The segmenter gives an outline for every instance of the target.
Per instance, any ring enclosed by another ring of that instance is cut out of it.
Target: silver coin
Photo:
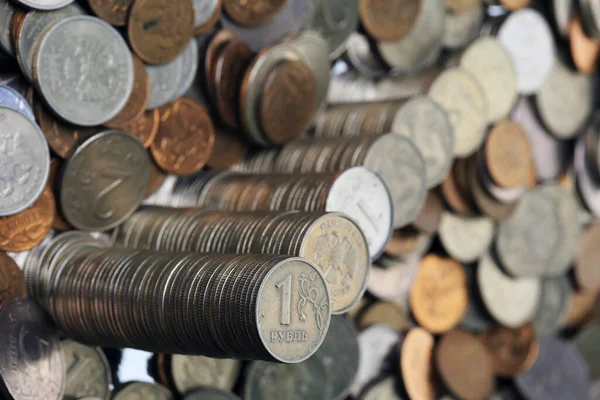
[[[49,10],[54,10],[65,7],[73,2],[75,0],[16,0],[20,5],[31,8],[35,9],[48,11]]]
[[[459,157],[465,157],[473,153],[480,148],[485,136],[485,129],[487,125],[488,106],[486,97],[482,87],[474,75],[461,68],[452,68],[446,70],[436,78],[429,91],[429,95],[447,111],[454,131],[455,145],[454,154]]]
[[[597,1],[591,0],[579,0],[578,3],[581,10],[581,14],[585,27],[587,34],[594,38],[600,38],[600,5]]]
[[[594,321],[583,328],[573,339],[573,343],[580,354],[586,363],[590,371],[591,378],[595,380],[600,379],[600,347],[599,343],[600,339],[600,324],[598,321]]]
[[[179,393],[187,393],[205,387],[212,387],[224,390],[232,390],[239,375],[241,366],[241,362],[237,360],[227,359],[216,359],[207,357],[182,355],[175,354],[171,356],[171,372],[174,386]]]
[[[593,178],[585,161],[585,147],[583,138],[580,138],[576,143],[574,155],[574,166],[576,173],[576,185],[580,196],[586,208],[596,217],[600,217],[600,185]]]
[[[288,0],[283,8],[273,19],[266,23],[255,27],[245,27],[233,22],[225,13],[221,13],[221,23],[224,29],[228,29],[236,34],[238,38],[247,42],[253,51],[257,52],[264,48],[277,44],[285,37],[298,33],[305,22],[308,10],[308,3],[304,0]]]
[[[571,70],[557,58],[553,71],[534,98],[538,113],[547,130],[559,139],[570,139],[580,134],[591,114],[593,105],[594,91],[591,77]]]
[[[353,219],[363,231],[368,244],[371,260],[377,259],[383,252],[392,232],[393,212],[393,207],[390,194],[384,182],[375,172],[363,167],[353,167],[341,173],[335,181],[327,196],[325,212],[341,212]]]
[[[477,272],[477,280],[482,299],[490,315],[500,323],[508,327],[518,327],[531,320],[536,310],[539,303],[541,288],[541,283],[539,279],[533,278],[512,278],[504,273],[499,267],[493,259],[490,253],[486,253],[479,261]]]
[[[182,86],[183,68],[183,54],[169,63],[160,65],[146,65],[145,68],[149,79],[151,92],[150,99],[147,108],[154,109],[166,104],[176,98],[176,95]],[[189,44],[193,45],[193,42]]]
[[[136,138],[122,131],[113,130],[101,133],[90,138],[78,147],[65,166],[61,184],[60,203],[65,217],[72,226],[82,230],[106,230],[118,225],[130,216],[142,202],[149,180],[150,168],[148,154]]]
[[[560,329],[566,315],[569,310],[569,305],[571,289],[566,277],[563,276],[558,278],[543,279],[541,286],[540,300],[536,311],[533,317],[532,321],[536,334],[542,337],[553,335]]]
[[[308,14],[305,28],[317,31],[323,36],[328,43],[330,60],[337,58],[344,52],[347,39],[351,33],[355,31],[358,25],[359,20],[358,11],[358,0],[308,0]]]
[[[83,16],[75,16],[64,19],[49,29],[40,43],[35,70],[39,89],[46,102],[55,113],[68,122],[84,126],[95,126],[110,120],[120,112],[126,103],[133,89],[133,63],[129,49],[120,34],[109,24],[95,17]],[[78,65],[79,74],[75,80],[65,72],[73,65]]]
[[[381,300],[390,301],[396,303],[401,303],[407,298],[410,288],[416,277],[418,272],[420,261],[417,257],[410,260],[393,260],[387,259],[383,262],[383,266],[380,264],[373,265],[370,272],[367,288],[370,293]]]
[[[477,38],[482,23],[485,15],[484,7],[479,5],[460,13],[454,13],[446,10],[445,16],[444,33],[442,37],[442,42],[445,47],[452,49],[458,49],[464,47]]]
[[[497,38],[506,48],[513,58],[517,74],[517,89],[520,94],[527,95],[536,93],[542,86],[552,71],[554,64],[556,51],[550,27],[542,15],[533,9],[524,9],[510,14],[498,31]]]
[[[558,31],[560,35],[564,38],[568,38],[568,28],[569,24],[574,8],[574,0],[552,0],[553,12],[554,20]]]
[[[365,36],[357,32],[353,32],[348,38],[346,46],[346,58],[355,70],[356,70],[363,76],[370,79],[375,79],[383,77],[387,72],[386,66],[379,60],[378,56],[374,53],[368,40]]]
[[[110,387],[112,382],[110,366],[106,357],[100,348],[90,347],[71,340],[66,340],[61,342],[61,346],[64,356],[67,375],[66,379],[65,396],[79,398],[87,396],[107,400],[110,396]]]
[[[427,183],[427,188],[431,188],[441,183],[452,165],[454,149],[454,133],[447,114],[439,105],[426,96],[419,96],[411,99],[401,107],[394,117],[391,128],[392,132],[411,138],[424,157],[426,167]]]
[[[378,42],[377,47],[381,56],[388,65],[397,73],[405,74],[417,72],[424,69],[429,66],[437,59],[442,47],[442,39],[444,32],[444,21],[445,15],[444,6],[442,2],[438,0],[423,0],[420,13],[414,26],[406,36],[398,41]]]
[[[490,218],[484,217],[463,217],[446,211],[442,215],[441,223],[438,229],[438,234],[441,242],[448,254],[457,260],[466,263],[470,263],[474,262],[487,252],[492,242],[494,235],[494,223]]]
[[[163,400],[173,400],[173,395],[169,390],[161,385],[155,383],[143,382],[129,382],[113,395],[112,400],[119,400],[142,399]]]
[[[85,15],[85,12],[78,4],[74,3],[66,7],[56,10],[48,12],[38,11],[31,11],[27,13],[22,22],[18,39],[14,44],[18,63],[24,75],[30,82],[34,82],[33,70],[35,53],[43,36],[47,29],[65,18],[78,15]]]
[[[15,57],[15,51],[13,41],[11,35],[11,23],[15,10],[15,8],[11,2],[7,0],[2,0],[0,3],[0,47],[6,54]]]
[[[36,123],[35,117],[31,108],[25,99],[18,92],[13,89],[9,87],[4,85],[0,85],[0,105],[4,106],[18,112],[22,114],[34,123]]]
[[[33,204],[41,194],[45,187],[49,172],[50,164],[50,156],[46,139],[38,126],[21,113],[4,106],[0,106],[0,124],[2,128],[0,135],[0,216],[4,216],[16,214],[24,210]]]
[[[501,44],[500,42],[493,38],[481,38],[470,45],[462,55],[460,59],[460,66],[473,74],[480,84],[482,88],[488,104],[487,113],[487,119],[489,123],[493,123],[505,118],[509,114],[517,99],[517,77],[514,65],[510,55]]]
[[[219,6],[219,0],[193,0],[194,11],[195,17],[195,27],[199,27],[207,23],[210,18],[214,15],[217,10]]]
[[[169,101],[173,101],[182,96],[192,85],[197,74],[199,61],[198,47],[195,41],[190,41],[189,45],[185,48],[184,52],[180,55],[182,70],[179,86],[174,96]]]

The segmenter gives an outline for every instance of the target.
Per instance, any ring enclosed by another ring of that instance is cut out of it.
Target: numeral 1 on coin
[[[291,321],[291,297],[292,279],[292,275],[290,274],[283,279],[278,283],[276,284],[276,288],[281,290],[281,325],[290,325]]]

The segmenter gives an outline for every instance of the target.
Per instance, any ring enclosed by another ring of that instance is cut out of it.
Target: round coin
[[[539,346],[536,336],[536,332],[530,323],[516,328],[509,328],[501,326],[496,326],[490,330],[482,334],[480,337],[492,358],[494,373],[500,376],[509,377],[517,376],[530,368],[535,360],[537,356]]]
[[[359,12],[363,27],[375,40],[382,41],[391,41],[401,39],[408,34],[415,24],[421,8],[421,0],[388,0],[384,1],[372,0],[359,0]]]
[[[127,17],[134,0],[89,0],[88,3],[93,12],[99,17],[111,24],[117,26],[125,26],[127,22]]]
[[[224,390],[232,390],[238,378],[241,366],[240,361],[229,359],[217,359],[200,356],[196,356],[178,355],[176,354],[171,357],[171,372],[174,385],[179,393],[188,393],[204,387],[212,387]]]
[[[0,47],[6,54],[14,57],[15,53],[14,44],[11,35],[11,22],[16,10],[12,2],[5,0],[0,3]]]
[[[400,369],[405,388],[410,398],[429,400],[438,399],[439,389],[435,386],[436,379],[433,360],[434,342],[434,337],[424,329],[420,328],[412,328],[406,335],[403,341],[400,351]]]
[[[0,252],[0,307],[9,300],[13,298],[27,298],[27,289],[23,274],[19,267],[12,258],[3,252]]]
[[[47,11],[62,8],[68,5],[75,0],[15,0],[21,5],[29,8]]]
[[[286,4],[288,0],[261,0],[249,2],[245,0],[224,0],[223,6],[224,10],[230,18],[241,25],[250,26],[261,25],[273,19],[281,10]]]
[[[448,212],[443,212],[441,222],[438,231],[438,235],[445,250],[454,258],[459,261],[466,263],[471,263],[477,261],[489,248],[493,240],[495,228],[493,221],[489,218],[485,217],[464,217]]]
[[[533,317],[532,322],[536,332],[541,337],[546,337],[554,334],[560,329],[565,318],[569,310],[569,305],[571,289],[566,277],[562,277],[549,279],[543,279],[541,285],[541,290],[539,302],[536,312]]]
[[[193,4],[195,13],[195,24],[194,35],[200,35],[209,32],[216,24],[219,20],[222,7],[222,0],[193,0]]]
[[[595,70],[600,52],[596,38],[590,38],[585,31],[580,18],[574,15],[570,20],[568,26],[568,34],[569,38],[571,55],[576,68],[583,73],[590,74]]]
[[[144,148],[150,147],[154,141],[158,132],[160,121],[160,114],[159,109],[156,109],[147,111],[134,120],[127,124],[123,125],[122,130],[136,137],[142,144]]]
[[[165,400],[173,400],[173,395],[168,389],[159,384],[142,382],[132,382],[128,383],[114,394],[112,398],[114,400],[127,400],[142,399]]]
[[[346,1],[348,0],[310,0],[306,27],[318,32],[323,36],[328,43],[330,59],[336,59],[342,54],[345,48],[345,44],[350,34],[356,31],[359,21],[358,0]]]
[[[65,396],[77,398],[88,397],[92,397],[107,400],[110,396],[110,390],[109,388],[112,384],[111,371],[108,361],[100,348],[87,346],[71,340],[66,340],[61,342],[61,347],[64,355],[66,370],[67,372],[66,377]]]
[[[526,182],[530,173],[530,166],[529,162],[531,153],[529,141],[524,131],[519,125],[507,120],[495,124],[490,131],[487,137],[484,149],[485,153],[486,169],[494,183],[503,188],[514,188],[523,186]]]
[[[182,400],[239,400],[239,398],[234,394],[230,392],[214,388],[207,387],[197,390],[186,395]]]
[[[600,260],[600,246],[597,244],[600,243],[600,224],[592,224],[584,232],[577,256],[574,270],[577,284],[585,290],[594,291],[600,291],[600,274],[597,274],[597,267]]]

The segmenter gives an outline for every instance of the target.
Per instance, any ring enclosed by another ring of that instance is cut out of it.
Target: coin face
[[[222,0],[193,0],[193,4],[195,13],[195,25],[194,34],[199,35],[208,32],[218,21],[221,12],[222,4]]]
[[[448,258],[443,258],[430,254],[422,260],[418,274],[409,292],[409,296],[412,313],[421,326],[434,333],[440,333],[450,330],[460,322],[466,311],[468,304],[468,298],[466,276],[462,267],[458,262]]]
[[[44,10],[51,10],[58,9],[64,7],[73,2],[73,0],[17,0],[17,2],[24,6],[35,9]]]
[[[347,1],[345,0],[325,0],[319,1],[311,0],[309,3],[309,8],[306,26],[320,33],[329,44],[329,55],[330,59],[334,59],[338,57],[343,53],[346,41],[351,33],[355,31],[359,21],[358,4],[358,0]]]
[[[131,382],[116,392],[113,397],[114,400],[135,400],[140,399],[173,400],[173,395],[169,390],[161,385],[157,384],[142,382]]]
[[[3,344],[3,350],[0,360],[0,377],[3,388],[11,398],[26,398],[34,400],[59,400],[63,398],[65,379],[63,354],[60,347],[57,333],[51,321],[39,306],[32,301],[23,299],[12,299],[5,303],[0,310],[0,340]]]
[[[173,355],[171,359],[171,369],[172,377],[175,387],[179,393],[187,393],[205,387],[213,387],[225,390],[232,390],[237,380],[241,366],[240,361],[229,359],[217,359],[199,356]]]
[[[274,18],[277,13],[284,7],[288,0],[261,0],[252,2],[248,2],[243,0],[224,0],[223,7],[225,11],[232,20],[242,25],[250,26],[261,25]]]
[[[90,347],[71,340],[66,340],[60,343],[64,356],[67,374],[66,379],[65,395],[77,398],[86,397],[93,397],[101,399],[108,399],[110,396],[109,386],[112,384],[111,371],[106,357],[100,348]]]
[[[119,26],[125,26],[127,22],[127,17],[134,0],[92,0],[88,2],[91,9],[96,15],[112,25]]]
[[[0,307],[12,298],[27,298],[27,290],[23,274],[18,266],[13,259],[4,252],[0,252]]]
[[[407,0],[397,1],[389,0],[385,1],[367,0],[359,0],[359,10],[362,23],[369,34],[375,39],[381,41],[389,41],[401,39],[408,34],[417,21],[421,6],[421,0]]]
[[[133,62],[125,41],[114,28],[97,18],[85,16],[77,16],[64,19],[49,29],[40,43],[35,68],[38,86],[45,101],[57,115],[69,122],[84,126],[92,126],[101,124],[115,117],[123,108],[132,92],[133,84]],[[80,73],[75,81],[68,73],[70,65],[78,65]]]
[[[127,25],[129,41],[134,51],[141,59],[150,64],[164,64],[174,60],[182,53],[191,40],[195,16],[192,0],[182,0],[173,4],[168,0],[136,0],[131,8]]]
[[[501,326],[496,326],[492,329],[482,334],[480,337],[492,358],[494,373],[498,375],[508,377],[515,376],[522,373],[531,367],[537,356],[539,346],[536,336],[536,332],[531,324],[527,324],[520,327],[514,328],[509,328]]]
[[[160,114],[159,109],[153,109],[145,112],[130,123],[123,125],[122,130],[136,137],[146,149],[150,147],[154,141],[158,132],[160,121]]]
[[[0,216],[14,215],[26,209],[36,201],[44,189],[49,171],[49,153],[46,141],[39,128],[27,118],[18,112],[4,107],[0,107],[0,118],[3,128],[0,134]]]
[[[489,218],[483,217],[464,217],[448,212],[444,212],[438,232],[439,237],[446,251],[454,258],[465,263],[470,263],[475,261],[485,253],[489,248],[493,240],[495,228],[493,221]]]
[[[541,337],[546,337],[552,335],[558,331],[568,312],[571,292],[570,286],[566,277],[562,276],[557,278],[547,278],[542,280],[539,304],[533,317],[532,322],[536,332]]]
[[[529,165],[530,156],[531,152],[529,142],[526,135],[518,124],[506,120],[495,124],[488,134],[485,145],[485,149],[486,167],[493,182],[503,188],[513,188],[521,186],[527,181],[530,172]]]
[[[143,200],[149,179],[149,158],[141,143],[134,137],[122,131],[106,131],[90,138],[82,144],[68,161],[63,172],[60,196],[61,208],[67,221],[74,227],[84,230],[104,230],[117,225],[129,217]]]
[[[395,260],[389,263],[386,262],[384,267],[375,265],[372,266],[369,276],[368,286],[369,292],[378,298],[384,300],[399,302],[405,300],[408,294],[409,290],[417,275],[419,264],[417,260],[399,261]]]
[[[435,384],[435,375],[433,359],[434,343],[434,337],[424,329],[416,327],[410,330],[404,339],[400,351],[400,366],[402,377],[407,393],[411,398],[428,399],[437,399],[439,390]]]
[[[600,290],[600,277],[596,272],[597,261],[600,256],[600,249],[597,244],[600,239],[600,225],[596,224],[592,224],[587,228],[583,234],[582,241],[578,251],[574,270],[577,283],[585,290],[594,291]]]

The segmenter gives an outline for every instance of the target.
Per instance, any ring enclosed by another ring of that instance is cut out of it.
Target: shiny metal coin
[[[536,311],[533,317],[532,321],[536,334],[542,337],[550,336],[556,333],[560,328],[569,309],[570,297],[571,291],[569,283],[566,277],[563,276],[558,278],[543,279],[541,286],[540,300]]]
[[[444,33],[442,37],[442,42],[445,47],[452,49],[459,49],[464,47],[477,38],[482,23],[485,15],[485,9],[479,5],[471,8],[463,12],[458,13],[454,13],[447,10],[445,14]]]
[[[143,382],[129,382],[122,388],[116,392],[112,398],[115,400],[131,400],[138,399],[173,400],[173,394],[166,388],[159,384]]]
[[[37,123],[31,107],[25,98],[19,93],[15,90],[5,85],[0,85],[0,105],[18,112],[22,114],[34,123]]]
[[[200,356],[196,356],[178,355],[176,354],[171,357],[171,372],[174,385],[179,393],[188,393],[199,389],[203,387],[212,387],[224,390],[232,390],[238,378],[241,366],[240,360],[224,359],[216,359]]]
[[[16,9],[11,1],[5,0],[0,2],[0,47],[7,55],[15,57],[15,53],[14,44],[11,35],[11,21]]]
[[[53,10],[65,7],[75,0],[15,0],[21,5],[29,8],[48,11],[49,10]]]
[[[359,23],[358,6],[358,0],[308,0],[308,6],[309,6],[305,28],[317,31],[323,36],[328,43],[330,60],[337,58],[345,51],[346,42],[351,33],[355,31]]]
[[[487,252],[493,240],[495,228],[494,222],[490,218],[484,217],[464,217],[448,212],[443,212],[442,219],[438,231],[439,238],[447,252],[454,258],[465,263],[471,263],[476,261]]]
[[[151,91],[150,99],[148,105],[148,109],[152,109],[157,108],[168,103],[173,100],[182,86],[183,62],[183,54],[169,63],[160,65],[146,65],[146,71],[149,79]],[[193,40],[190,45],[194,45]]]
[[[103,352],[100,348],[90,347],[68,339],[61,342],[61,347],[64,354],[65,364],[67,373],[66,377],[65,396],[77,398],[90,397],[107,400],[110,398],[110,387],[112,384],[111,369],[107,359]]]

